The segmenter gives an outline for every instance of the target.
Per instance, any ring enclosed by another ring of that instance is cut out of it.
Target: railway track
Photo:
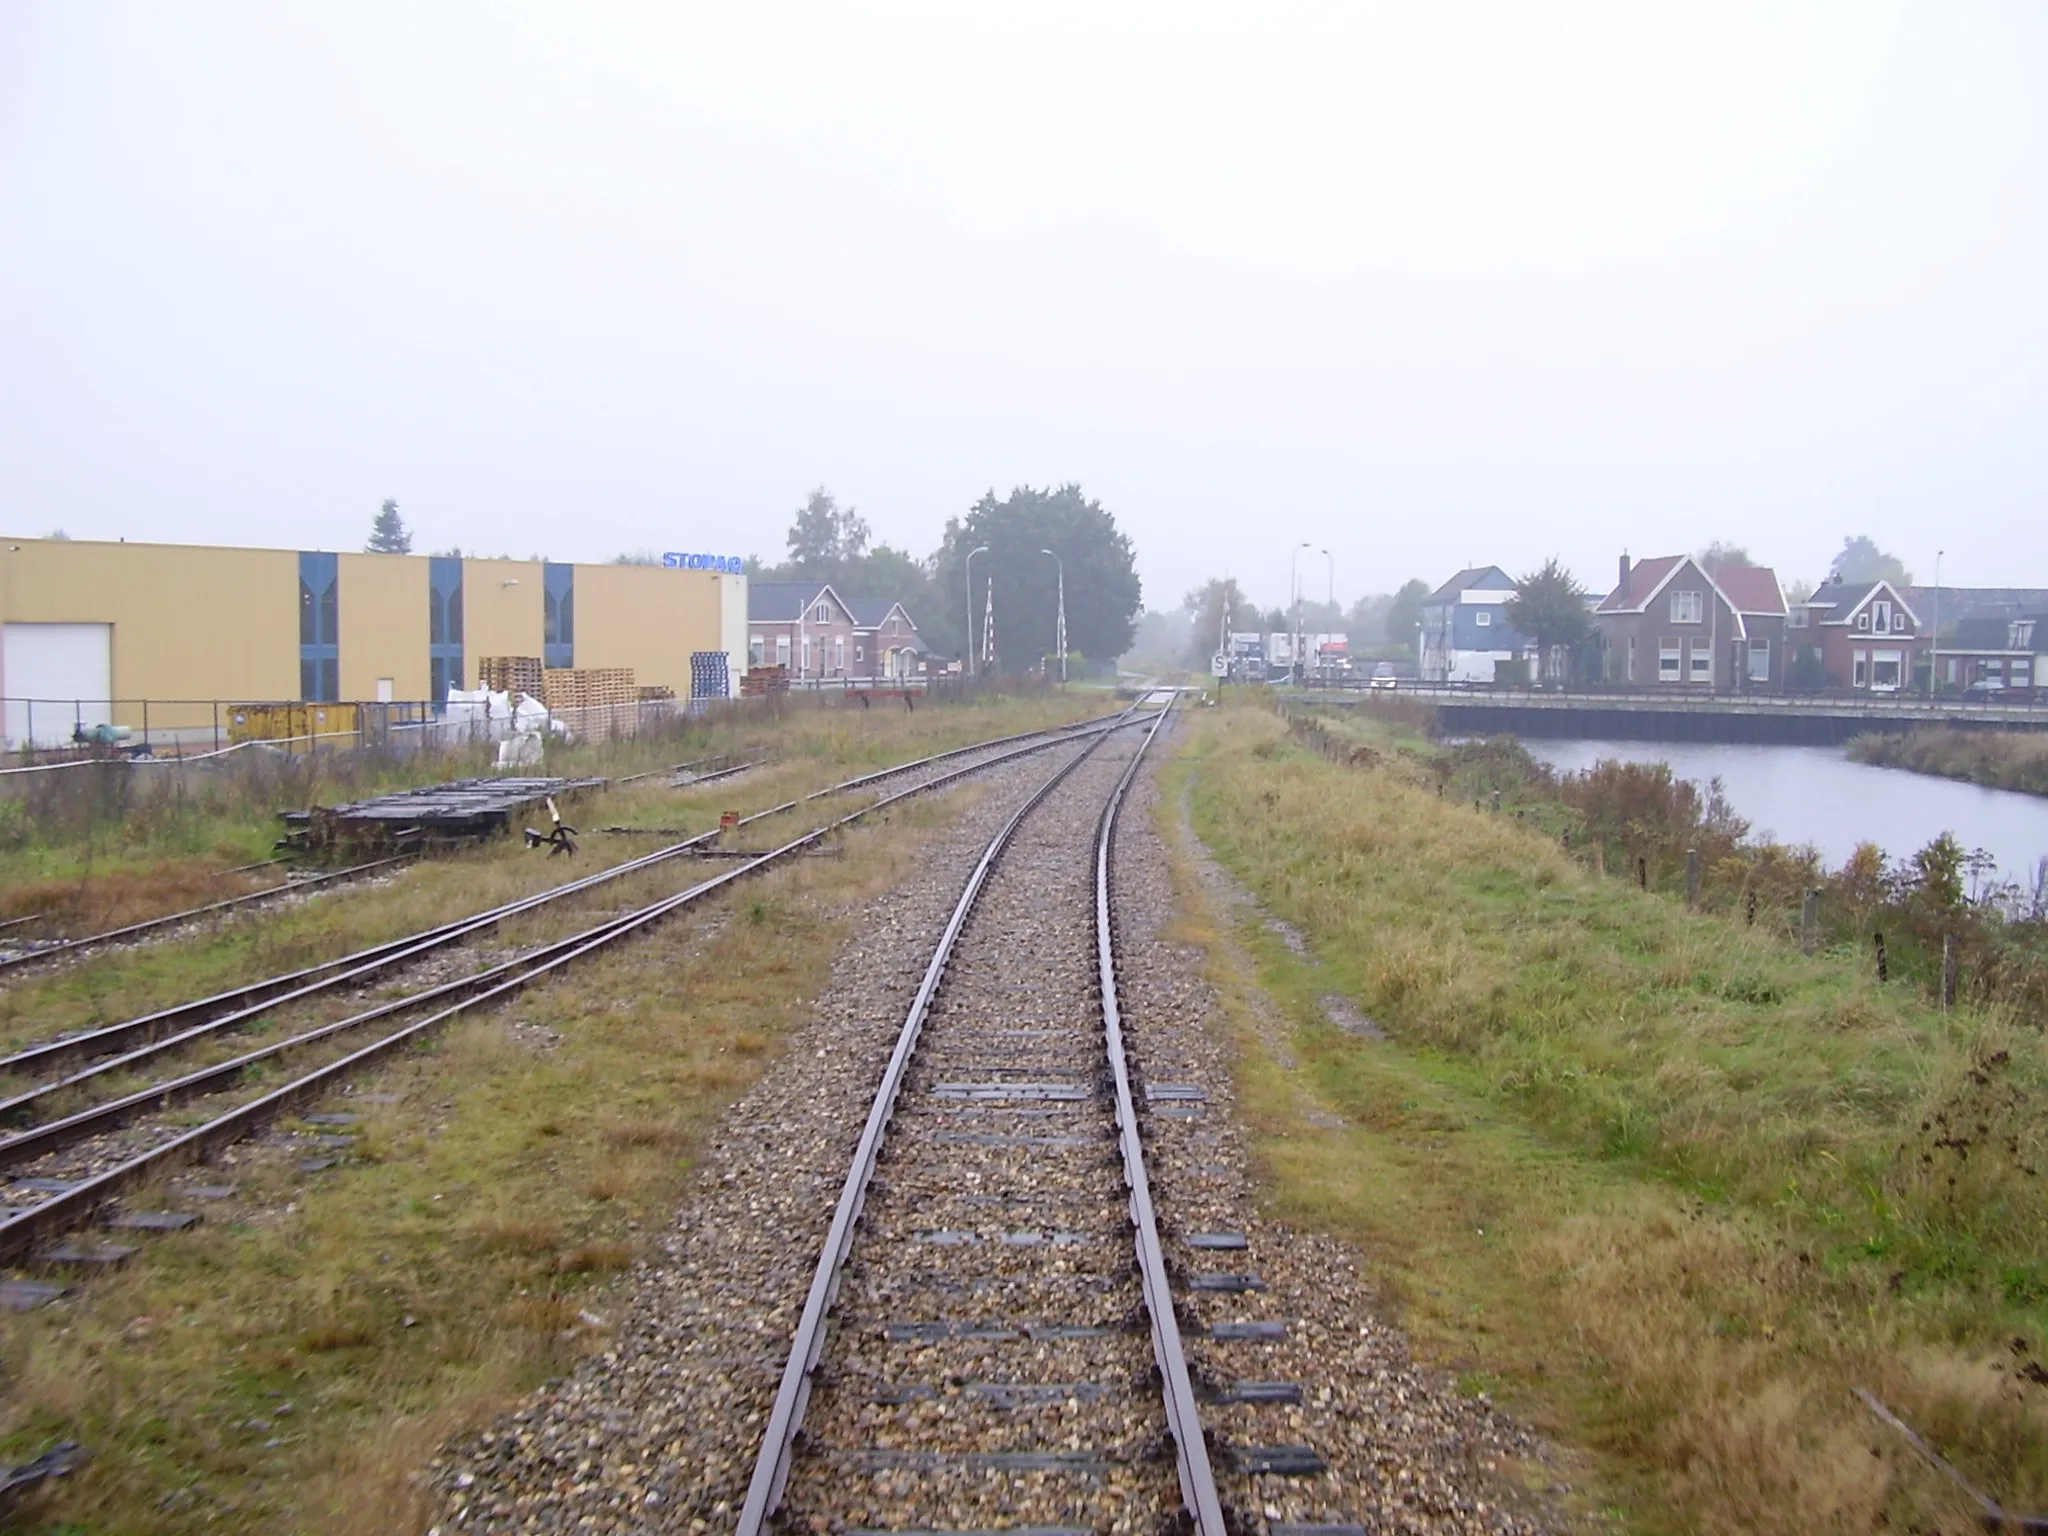
[[[59,958],[72,957],[110,945],[130,943],[192,923],[368,875],[410,861],[412,854],[399,854],[297,879],[289,878],[276,885],[94,934],[0,956],[0,977]],[[265,861],[228,873],[243,873],[282,861]],[[34,921],[33,917],[14,921]]]
[[[17,1118],[45,1114],[45,1119],[0,1139],[0,1261],[16,1262],[48,1239],[87,1221],[125,1189],[246,1135],[276,1116],[316,1099],[348,1075],[417,1040],[468,1009],[496,1002],[746,877],[820,846],[834,834],[890,806],[1024,756],[1078,740],[1099,740],[1129,721],[1129,713],[956,749],[834,785],[826,794],[871,788],[883,780],[934,768],[929,776],[863,804],[713,876],[599,920],[570,935],[476,972],[308,1025],[260,1045],[162,1076],[161,1065],[285,1005],[386,980],[441,946],[467,940],[515,916],[684,856],[720,835],[709,832],[557,888],[399,941],[124,1023],[32,1047],[0,1062],[22,1085],[0,1107]],[[215,1101],[198,1123],[172,1112],[179,1103]],[[742,826],[762,822],[797,808],[792,800],[745,817]],[[293,1075],[264,1091],[251,1079],[284,1065]],[[90,1064],[29,1085],[22,1075],[81,1062]],[[78,1098],[112,1087],[114,1095],[77,1109]]]
[[[1111,868],[1119,806],[1167,711],[1161,710],[1141,743],[1117,755],[1099,738],[1045,781],[988,843],[935,947],[887,1062],[839,1195],[769,1414],[737,1525],[740,1536],[781,1528],[909,1530],[1028,1527],[1049,1531],[1152,1530],[1175,1518],[1205,1536],[1225,1536],[1226,1523],[1184,1349],[1140,1135],[1139,1094],[1125,1050],[1118,1007]]]

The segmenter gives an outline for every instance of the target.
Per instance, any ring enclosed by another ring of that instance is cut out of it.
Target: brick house
[[[899,602],[885,599],[852,599],[849,605],[855,620],[852,676],[868,679],[903,679],[923,675],[927,650],[913,621]]]
[[[1945,691],[2032,693],[2048,685],[2048,613],[2010,618],[1984,617],[1963,619],[1939,649],[1940,687]]]
[[[1768,567],[1729,568],[1710,574],[1691,556],[1667,556],[1633,563],[1622,555],[1617,586],[1594,610],[1595,627],[1603,646],[1608,682],[1719,692],[1780,692],[1788,682],[1785,648],[1787,605],[1774,572]]]
[[[1806,685],[1892,693],[1912,686],[1918,656],[1932,643],[1932,631],[1922,627],[1919,616],[1890,582],[1882,580],[1847,583],[1831,579],[1794,608],[1788,627],[1795,653],[1795,672]]]
[[[852,611],[827,582],[748,582],[748,665],[778,665],[788,668],[791,678],[826,679],[855,676],[856,626]]]

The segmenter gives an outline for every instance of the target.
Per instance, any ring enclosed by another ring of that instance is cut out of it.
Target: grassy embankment
[[[228,871],[271,855],[281,809],[338,803],[424,784],[493,772],[495,747],[473,746],[406,758],[372,751],[294,755],[245,752],[213,763],[103,764],[11,778],[0,801],[0,920],[42,913],[38,937],[87,934],[254,890],[275,877],[274,871],[234,877]],[[1017,730],[1108,709],[1100,695],[1039,693],[966,704],[929,704],[910,714],[899,703],[863,710],[832,699],[724,711],[637,738],[549,744],[541,772],[566,776],[621,777],[718,753],[747,758],[773,752],[784,763],[818,762],[859,768],[973,739],[982,721],[1022,721]]]
[[[447,1436],[487,1420],[521,1392],[608,1342],[630,1283],[624,1273],[685,1192],[695,1151],[716,1129],[724,1106],[763,1070],[819,989],[867,901],[903,878],[926,838],[980,793],[972,786],[895,811],[884,829],[848,834],[845,858],[807,860],[602,957],[498,1010],[458,1021],[438,1043],[355,1085],[398,1101],[337,1100],[365,1117],[353,1162],[308,1178],[288,1148],[244,1146],[224,1174],[240,1191],[200,1228],[151,1245],[125,1272],[88,1280],[72,1300],[0,1322],[0,1461],[30,1456],[67,1437],[89,1446],[93,1464],[33,1504],[25,1529],[116,1533],[234,1529],[385,1533],[418,1528],[418,1469]],[[918,714],[914,724],[851,716],[822,728],[803,711],[785,724],[784,765],[762,779],[687,794],[637,793],[628,821],[710,822],[719,805],[763,805],[868,766],[1031,725],[1051,708],[1036,702]],[[353,895],[306,919],[363,937],[480,904],[517,885],[570,873],[561,861],[499,849],[416,869],[410,894]],[[207,944],[178,944],[188,968],[85,983],[104,961],[43,984],[54,1003],[85,985],[103,1016],[123,1016],[209,971]],[[790,831],[815,819],[801,813],[773,824]]]
[[[1985,786],[2038,795],[2048,795],[2048,734],[1938,728],[1895,734],[1872,734],[1856,737],[1849,743],[1848,754],[1857,761],[1968,781]]]
[[[2048,1341],[2048,1207],[2040,1195],[2048,1064],[2037,1029],[1996,1011],[1939,1012],[1845,954],[1804,958],[1777,933],[1592,874],[1546,834],[1440,795],[1422,751],[1383,751],[1374,767],[1342,766],[1304,749],[1270,713],[1240,708],[1204,717],[1182,762],[1196,825],[1213,852],[1308,943],[1300,956],[1256,920],[1239,925],[1247,975],[1211,930],[1212,965],[1243,1031],[1245,1098],[1282,1214],[1361,1240],[1430,1357],[1456,1366],[1595,1458],[1598,1489],[1641,1528],[1724,1532],[1968,1528],[1969,1512],[1849,1395],[1867,1385],[2013,1508],[2048,1505],[2048,1378],[2037,1362]],[[1283,1056],[1251,1026],[1253,980],[1281,1003],[1292,1031]],[[1320,1001],[1336,994],[1393,1037],[1378,1043],[1332,1026]]]

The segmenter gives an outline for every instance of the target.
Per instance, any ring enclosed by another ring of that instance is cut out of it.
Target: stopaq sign
[[[663,567],[674,569],[710,570],[728,574],[744,574],[744,557],[701,553],[665,552],[662,558]]]

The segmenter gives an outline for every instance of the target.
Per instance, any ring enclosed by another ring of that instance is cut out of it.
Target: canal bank
[[[1535,758],[1560,772],[1582,772],[1601,760],[1667,763],[1675,776],[1703,785],[1718,779],[1728,801],[1758,839],[1815,848],[1830,869],[1842,866],[1860,843],[1875,843],[1893,858],[1905,857],[1947,831],[1968,851],[1984,850],[1995,863],[1998,879],[2031,885],[2048,850],[2048,799],[1854,761],[1836,747],[1720,744],[1525,737],[1522,743]]]

